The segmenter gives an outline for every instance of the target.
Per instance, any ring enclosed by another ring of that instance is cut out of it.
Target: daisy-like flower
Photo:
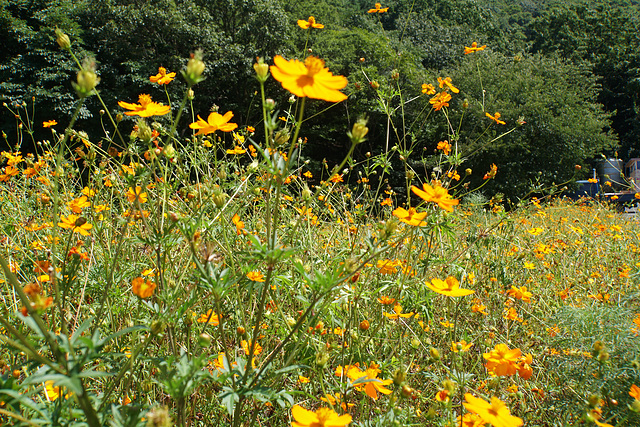
[[[497,112],[492,116],[489,112],[485,113],[486,117],[487,117],[494,121],[498,124],[504,125],[507,123],[504,121],[500,120],[501,114],[498,112]]]
[[[483,178],[483,180],[490,179],[495,177],[497,173],[497,167],[494,162],[494,164],[491,165],[490,170],[490,171],[485,174]]]
[[[160,85],[165,85],[171,82],[175,78],[176,74],[175,72],[167,73],[167,70],[163,67],[159,67],[157,75],[149,77],[149,80],[154,83],[158,83]]]
[[[252,271],[248,273],[247,272],[246,277],[250,280],[256,282],[265,282],[265,278],[263,274],[261,272],[257,271]]]
[[[143,190],[140,186],[136,186],[135,189],[131,187],[128,190],[126,194],[127,198],[131,204],[136,202],[136,199],[140,204],[144,203],[148,200],[147,193],[143,191]]]
[[[199,323],[205,323],[210,324],[214,326],[218,326],[219,324],[219,316],[211,309],[210,309],[205,313],[202,314],[195,320]]]
[[[381,3],[375,3],[375,8],[368,10],[367,14],[368,13],[384,13],[388,11],[389,7],[383,8],[382,9]]]
[[[305,59],[304,63],[295,59],[288,61],[278,54],[274,59],[274,65],[270,67],[271,73],[275,79],[281,83],[284,89],[299,97],[306,97],[324,100],[330,102],[339,102],[347,99],[347,96],[339,91],[347,85],[348,81],[344,76],[334,75],[325,66],[324,61],[314,56],[310,56]]]
[[[485,423],[489,423],[495,427],[519,427],[523,425],[522,419],[511,415],[509,410],[501,400],[493,396],[490,403],[480,398],[475,397],[469,393],[465,393],[465,398],[466,402],[463,403],[466,409],[471,412],[476,414],[483,419]]]
[[[639,387],[635,384],[631,386],[629,393],[630,396],[636,400],[640,400],[640,387]]]
[[[453,86],[451,82],[451,77],[448,77],[444,78],[438,77],[437,80],[439,84],[439,88],[443,88],[446,85],[448,89],[449,89],[454,93],[459,93],[459,89]]]
[[[403,313],[403,308],[401,305],[397,304],[393,306],[394,313],[389,313],[383,312],[384,316],[388,318],[393,320],[401,318],[409,318],[415,315],[415,312]]]
[[[134,116],[147,117],[164,115],[170,112],[170,106],[167,106],[160,103],[153,102],[150,95],[146,94],[140,94],[138,100],[139,104],[128,103],[121,101],[117,102],[119,106],[130,111],[125,112],[124,114],[130,116]]]
[[[449,195],[447,190],[438,184],[432,186],[424,182],[422,190],[415,186],[411,188],[414,194],[426,201],[437,203],[439,207],[449,212],[453,212],[453,206],[458,205],[459,201],[457,199],[453,199],[451,195]]]
[[[437,146],[437,150],[442,150],[445,155],[449,155],[451,151],[452,148],[450,143],[446,140],[444,141],[442,141],[438,142]]]
[[[78,233],[84,236],[89,236],[90,232],[88,231],[92,228],[92,224],[88,223],[85,218],[72,214],[71,214],[66,217],[62,216],[60,217],[61,221],[58,224],[61,228],[70,229],[74,232]]]
[[[391,213],[398,218],[403,222],[413,226],[422,226],[426,225],[426,222],[422,220],[427,216],[427,212],[417,212],[415,208],[410,208],[407,210],[401,207],[398,207]]]
[[[384,387],[394,382],[392,379],[384,380],[378,379],[377,376],[381,371],[373,365],[368,368],[364,371],[362,371],[358,368],[352,366],[347,372],[347,376],[355,382],[359,379],[364,380],[371,380],[368,382],[353,385],[357,390],[362,391],[374,400],[378,400],[378,393],[389,395],[393,392]]]
[[[455,277],[451,276],[444,281],[436,278],[432,279],[430,283],[425,281],[426,286],[433,291],[446,296],[457,297],[462,296],[466,296],[474,293],[474,290],[466,289],[461,289],[459,286],[459,281]]]
[[[139,297],[144,299],[148,298],[153,295],[153,293],[156,287],[155,283],[149,280],[145,280],[145,279],[141,277],[137,277],[132,280],[132,292]]]
[[[315,18],[313,16],[309,16],[308,21],[302,20],[298,20],[297,23],[301,28],[306,29],[313,28],[320,29],[324,28],[324,25],[316,22]]]
[[[192,123],[188,126],[192,129],[198,129],[197,135],[213,133],[218,130],[225,132],[229,132],[235,130],[239,126],[235,123],[229,123],[229,120],[233,117],[233,113],[230,111],[222,115],[216,112],[211,112],[206,121],[198,115],[197,118],[198,118],[197,122]]]
[[[522,354],[520,349],[511,349],[505,344],[497,344],[494,349],[488,353],[484,353],[483,357],[487,362],[484,367],[498,376],[507,376],[514,375],[518,369],[518,364],[520,361]]]
[[[296,420],[291,422],[291,427],[345,427],[353,420],[350,414],[340,415],[331,409],[327,408],[320,408],[314,412],[308,410],[298,405],[294,405],[292,408],[292,417]]]
[[[436,93],[436,90],[434,86],[430,84],[422,84],[421,90],[423,94],[430,95],[432,95]]]
[[[434,110],[437,111],[443,108],[443,107],[447,107],[449,106],[448,102],[451,100],[451,96],[448,92],[444,91],[442,91],[437,95],[430,99],[429,101],[433,106]]]
[[[54,126],[58,124],[57,121],[53,120],[51,120],[43,122],[43,126],[44,128],[48,128]]]
[[[528,291],[527,290],[526,286],[523,286],[519,288],[512,286],[510,290],[507,292],[508,296],[521,300],[525,302],[529,303],[532,295],[532,293]]]
[[[486,47],[486,45],[480,46],[478,46],[477,42],[473,42],[470,48],[465,46],[464,55],[484,50]]]

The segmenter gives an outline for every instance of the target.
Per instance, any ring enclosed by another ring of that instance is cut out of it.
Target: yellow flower
[[[132,280],[132,292],[141,298],[146,299],[152,295],[156,287],[155,283],[145,279],[141,277],[138,277]]]
[[[275,65],[271,66],[270,70],[274,78],[281,83],[284,89],[299,97],[307,97],[324,100],[330,102],[338,102],[348,99],[346,95],[339,91],[347,85],[348,81],[344,76],[334,75],[325,66],[324,61],[313,56],[307,57],[304,63],[295,59],[290,61],[285,60],[282,56],[277,55],[274,59]]]
[[[544,229],[539,227],[534,227],[534,228],[527,230],[527,232],[535,236],[537,236],[543,233],[544,231]]]
[[[320,29],[324,28],[324,25],[316,22],[314,16],[309,16],[308,21],[302,20],[298,20],[297,23],[300,27],[304,29],[313,28]]]
[[[483,356],[487,361],[485,367],[496,375],[499,376],[508,376],[513,375],[516,373],[520,359],[522,354],[520,349],[509,349],[506,344],[497,344],[494,349],[488,353],[484,353]]]
[[[444,107],[448,107],[449,106],[448,101],[452,100],[451,99],[451,96],[447,91],[442,91],[437,95],[429,100],[429,101],[433,106],[434,110],[437,111]]]
[[[82,209],[86,207],[90,206],[90,202],[87,200],[87,196],[82,196],[80,197],[75,199],[68,203],[69,208],[70,208],[73,213],[77,214],[81,213]]]
[[[226,153],[229,154],[237,155],[246,153],[246,150],[239,146],[235,146],[234,149],[228,149],[227,148]]]
[[[384,13],[388,11],[389,7],[383,8],[381,7],[381,3],[375,3],[375,8],[368,10],[367,14],[368,13]]]
[[[398,217],[401,221],[410,225],[417,226],[422,226],[426,225],[426,222],[422,220],[427,216],[427,212],[423,212],[419,213],[413,208],[409,208],[408,211],[402,207],[398,207],[392,212],[394,216]]]
[[[54,381],[50,380],[44,382],[45,390],[45,396],[48,401],[55,401],[61,396],[63,392],[63,388],[61,386],[53,387]],[[64,396],[66,400],[69,397],[70,393],[68,393]]]
[[[465,46],[464,55],[484,50],[486,47],[486,45],[485,45],[478,47],[477,42],[473,42],[470,48]]]
[[[476,291],[468,289],[463,289],[459,288],[459,281],[455,277],[449,276],[445,281],[435,278],[431,280],[431,283],[425,282],[426,286],[433,291],[446,296],[457,297],[470,295]]]
[[[401,318],[408,318],[412,317],[416,313],[412,312],[408,313],[403,313],[403,308],[401,305],[397,304],[393,306],[394,313],[389,313],[383,312],[384,316],[388,318],[393,320]]]
[[[485,174],[483,178],[483,180],[494,178],[497,173],[497,167],[494,162],[494,164],[491,165],[490,170],[490,171]]]
[[[135,203],[136,200],[141,204],[146,202],[148,200],[146,191],[145,193],[140,186],[136,186],[134,190],[131,186],[128,190],[126,194],[127,198],[128,199],[130,203]]]
[[[466,402],[463,403],[467,410],[478,415],[483,419],[485,423],[489,423],[496,427],[518,427],[523,425],[522,419],[511,415],[509,410],[506,406],[504,402],[493,396],[490,403],[480,398],[475,397],[469,393],[465,393]]]
[[[257,271],[252,271],[248,273],[247,272],[246,277],[250,280],[256,282],[265,282],[265,280],[264,276],[261,272]]]
[[[452,347],[451,347],[453,352],[466,352],[470,350],[470,348],[475,344],[471,343],[468,343],[464,340],[463,340],[459,342],[452,342]]]
[[[228,123],[234,114],[230,111],[223,116],[216,112],[212,112],[208,117],[206,121],[198,115],[198,121],[190,124],[189,127],[192,129],[199,129],[196,135],[213,133],[218,130],[225,132],[230,132],[237,128],[238,125],[234,123]]]
[[[61,222],[57,223],[61,228],[70,229],[74,232],[78,233],[84,236],[88,236],[90,233],[89,231],[92,227],[92,225],[86,221],[83,217],[79,217],[71,213],[68,217],[60,216]]]
[[[290,423],[292,427],[342,427],[346,426],[351,422],[352,418],[350,414],[340,415],[331,409],[327,408],[320,408],[314,412],[305,409],[297,404],[292,407],[292,417],[296,420]]]
[[[198,323],[205,323],[210,324],[214,326],[218,326],[219,324],[219,316],[211,309],[209,309],[206,313],[202,314],[196,319]]]
[[[524,261],[524,267],[525,269],[529,269],[531,270],[535,269],[535,265],[533,263]]]
[[[445,85],[454,93],[459,93],[459,89],[453,86],[451,82],[451,78],[449,77],[444,78],[438,77],[437,80],[439,84],[439,88],[443,88],[444,84]]]
[[[437,203],[439,207],[449,212],[453,212],[453,206],[458,205],[459,201],[457,199],[453,199],[446,189],[437,184],[432,187],[428,183],[423,183],[423,191],[413,185],[411,188],[413,193],[428,202],[432,202]]]
[[[58,124],[57,121],[53,120],[51,120],[43,122],[43,126],[44,128],[48,128],[54,126]]]
[[[433,85],[429,84],[422,84],[422,86],[421,90],[423,94],[432,95],[436,93],[435,87]]]
[[[170,112],[170,106],[166,106],[160,103],[153,102],[150,95],[146,94],[140,94],[138,100],[139,104],[128,103],[121,101],[117,102],[119,106],[125,109],[132,110],[124,113],[124,115],[146,117],[164,115]]]
[[[376,266],[379,270],[379,274],[393,274],[398,272],[398,267],[402,265],[402,262],[399,260],[395,260],[386,259],[382,260],[378,260]]]
[[[527,291],[526,285],[519,288],[512,286],[510,290],[507,292],[508,296],[512,297],[516,299],[519,299],[525,302],[529,303],[532,295],[532,293]]]
[[[493,116],[489,113],[488,112],[484,114],[498,124],[506,125],[506,122],[499,120],[501,116],[502,115],[498,112],[496,112]]]
[[[150,81],[154,83],[158,83],[160,85],[165,85],[169,83],[173,80],[176,75],[175,71],[167,74],[166,69],[163,67],[159,67],[158,72],[158,74],[149,78]]]
[[[392,379],[384,380],[378,379],[377,376],[380,371],[374,363],[364,371],[355,366],[350,366],[346,373],[348,377],[355,382],[359,379],[364,380],[371,380],[368,382],[353,385],[357,390],[362,391],[374,400],[378,400],[378,392],[385,394],[390,394],[393,392],[384,387],[394,382]]]

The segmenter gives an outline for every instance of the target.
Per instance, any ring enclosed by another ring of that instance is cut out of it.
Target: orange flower
[[[292,417],[296,420],[291,422],[291,427],[345,427],[353,420],[350,414],[340,415],[331,409],[327,408],[320,408],[314,412],[308,410],[298,405],[294,405],[292,408]]]
[[[325,66],[324,61],[314,56],[310,56],[305,59],[304,63],[295,59],[288,61],[278,54],[274,59],[275,65],[271,66],[270,70],[274,78],[281,83],[284,89],[299,97],[307,97],[324,100],[330,102],[338,102],[348,99],[346,95],[339,91],[347,85],[348,81],[344,76],[334,75]]]
[[[158,72],[158,74],[149,78],[150,81],[154,83],[158,83],[160,85],[165,85],[169,83],[173,80],[176,75],[175,71],[167,74],[166,69],[163,67],[159,67]]]
[[[43,122],[43,126],[44,128],[48,128],[54,126],[58,124],[57,121],[53,120],[51,120]]]
[[[248,273],[247,272],[246,277],[250,280],[256,282],[265,282],[265,280],[264,276],[261,272],[257,271],[252,271]]]
[[[372,365],[364,371],[362,371],[358,368],[354,366],[350,367],[347,372],[347,376],[354,381],[354,386],[357,390],[362,391],[374,400],[378,400],[378,392],[389,395],[393,392],[384,387],[394,382],[392,379],[384,380],[378,379],[377,376],[380,371],[373,363]],[[358,383],[358,380],[371,380],[365,383]]]
[[[140,204],[147,202],[147,193],[143,191],[141,187],[140,186],[136,186],[134,190],[131,186],[128,190],[126,194],[127,198],[128,199],[130,203],[135,203],[136,199]]]
[[[155,283],[145,279],[141,277],[138,277],[132,280],[132,292],[141,298],[145,299],[153,295],[153,293],[156,287]]]
[[[465,46],[464,55],[484,50],[486,47],[486,45],[485,45],[478,47],[477,42],[473,42],[470,48]]]
[[[316,22],[314,16],[309,16],[308,21],[302,20],[298,20],[297,23],[300,27],[304,29],[313,28],[320,29],[324,28],[324,25]]]
[[[451,144],[446,140],[444,141],[442,141],[438,142],[437,147],[438,150],[442,150],[445,155],[449,155],[451,151]]]
[[[411,188],[413,193],[428,202],[432,202],[437,203],[439,207],[449,212],[453,212],[453,206],[458,205],[459,201],[457,199],[453,199],[451,195],[449,195],[447,190],[438,184],[434,185],[433,187],[426,183],[423,183],[423,191],[413,185]]]
[[[494,162],[494,164],[491,165],[490,170],[490,171],[485,174],[483,178],[483,180],[490,179],[495,177],[497,173],[497,167]]]
[[[243,231],[242,231],[245,227],[245,226],[244,222],[240,220],[240,216],[236,213],[232,218],[232,222],[236,227],[237,236],[243,233]]]
[[[451,96],[447,91],[442,91],[437,95],[429,100],[429,101],[433,106],[434,110],[437,111],[444,107],[448,107],[449,106],[448,101],[452,100],[451,99]]]
[[[496,112],[493,116],[489,113],[488,112],[484,114],[498,124],[506,125],[506,122],[499,120],[501,116],[502,115],[498,112]]]
[[[210,324],[214,326],[218,326],[219,324],[219,316],[211,309],[209,309],[206,313],[202,314],[196,319],[198,323],[205,323]]]
[[[121,101],[117,102],[119,106],[125,109],[132,110],[124,113],[124,115],[146,117],[164,115],[170,112],[170,106],[166,106],[160,103],[153,102],[150,95],[146,94],[140,94],[138,100],[139,104],[128,103]]]
[[[522,355],[521,350],[519,349],[509,349],[506,344],[497,344],[494,349],[488,353],[484,353],[483,356],[487,361],[485,367],[496,375],[499,376],[508,376],[516,374],[518,364]]]
[[[198,118],[197,122],[192,123],[188,126],[192,129],[198,129],[196,135],[213,133],[218,130],[225,132],[230,132],[237,128],[238,125],[234,123],[228,123],[234,114],[230,111],[222,115],[216,112],[211,112],[206,121],[198,115],[197,118]]]
[[[493,396],[490,403],[480,398],[475,397],[469,393],[466,393],[464,405],[467,410],[478,415],[485,423],[489,423],[496,427],[518,427],[523,425],[522,419],[511,415],[509,410],[501,400]]]
[[[385,305],[389,305],[394,304],[396,300],[387,296],[382,296],[376,300],[381,304]]]
[[[367,14],[368,13],[384,13],[388,11],[389,7],[383,8],[381,7],[381,3],[375,3],[375,8],[368,10]]]
[[[428,223],[422,220],[427,216],[427,212],[422,212],[418,213],[414,208],[409,208],[408,211],[402,207],[398,207],[391,213],[398,218],[403,222],[413,226],[424,226]]]
[[[633,398],[637,400],[640,400],[640,387],[639,387],[635,384],[631,386],[629,393],[629,395]]]
[[[431,280],[431,283],[425,282],[426,286],[433,291],[446,296],[456,297],[469,295],[475,292],[474,290],[466,289],[459,289],[459,281],[455,277],[451,276],[444,281],[436,278]]]
[[[459,89],[453,86],[451,82],[451,78],[449,77],[444,78],[438,77],[437,80],[441,89],[446,85],[453,93],[459,93]]]
[[[423,94],[432,95],[436,93],[435,87],[433,85],[429,84],[422,84],[421,90]]]

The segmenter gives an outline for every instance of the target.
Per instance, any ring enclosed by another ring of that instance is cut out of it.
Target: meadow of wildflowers
[[[2,154],[0,174],[0,252],[2,308],[0,314],[0,422],[7,425],[168,426],[172,425],[293,426],[565,426],[570,425],[631,426],[640,424],[640,231],[636,223],[595,200],[530,199],[506,213],[497,198],[478,203],[480,188],[469,188],[464,162],[465,147],[459,143],[449,102],[461,89],[445,75],[410,94],[424,104],[424,119],[441,114],[450,126],[434,154],[415,154],[416,142],[397,117],[389,115],[390,148],[378,156],[352,157],[356,146],[368,137],[367,119],[359,118],[344,130],[351,147],[342,162],[312,173],[302,156],[306,104],[345,102],[351,89],[346,78],[333,73],[320,58],[305,53],[298,58],[257,59],[254,66],[263,120],[250,124],[234,123],[234,113],[202,112],[189,109],[208,65],[201,52],[195,52],[182,70],[159,69],[150,79],[149,92],[111,106],[102,102],[94,63],[77,59],[70,38],[58,30],[57,42],[78,63],[76,115],[35,119],[27,105],[6,105],[25,131],[39,125],[51,129],[50,140],[35,141],[36,153],[22,153],[19,145]],[[100,98],[105,134],[90,136],[74,125],[83,102],[88,97]],[[392,156],[400,160],[406,175],[405,194],[396,194],[383,181]],[[523,124],[503,121],[500,112],[485,112],[485,127],[505,127],[503,139]],[[166,85],[184,85],[184,96],[175,109],[163,98]],[[423,155],[439,165],[426,175],[414,170],[410,158]],[[279,82],[287,94],[277,103],[264,89],[269,78]],[[377,82],[370,81],[385,106],[400,101]],[[297,22],[303,31],[321,30],[323,25],[310,16]],[[500,164],[486,165],[485,183],[500,173]],[[474,42],[460,54],[481,55],[484,47]],[[369,12],[373,19],[389,9],[378,2]]]

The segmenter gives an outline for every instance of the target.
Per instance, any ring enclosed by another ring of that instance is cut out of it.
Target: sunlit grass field
[[[434,156],[440,164],[432,176],[420,176],[406,162],[415,147],[394,128],[399,139],[383,154],[352,159],[353,149],[367,137],[367,120],[361,119],[344,128],[351,149],[342,163],[313,170],[301,155],[304,145],[304,103],[344,101],[346,78],[332,74],[321,59],[258,61],[254,67],[262,100],[262,121],[250,124],[234,124],[233,112],[189,112],[206,64],[196,52],[179,77],[163,68],[151,80],[150,93],[105,108],[100,114],[107,132],[90,136],[73,126],[83,99],[96,95],[98,80],[90,62],[78,63],[76,116],[34,120],[27,104],[5,106],[19,120],[18,134],[27,140],[36,126],[51,129],[50,140],[35,141],[36,153],[21,153],[20,141],[6,139],[15,150],[2,153],[0,181],[1,348],[0,421],[8,425],[168,426],[172,425],[305,426],[629,426],[640,425],[640,230],[638,222],[597,201],[554,198],[526,198],[517,208],[505,213],[498,196],[488,200],[479,188],[469,188],[460,147],[445,134]],[[447,114],[448,100],[456,94],[455,82],[443,77],[418,89],[430,114]],[[399,194],[383,180],[391,161],[399,159],[406,169],[406,193]],[[265,94],[264,81],[273,77],[297,98],[279,105]],[[185,84],[184,99],[176,112],[162,101],[165,84]],[[57,42],[73,56],[70,40],[59,31]],[[484,183],[500,173],[500,165],[488,165]],[[489,126],[502,126],[499,113],[487,113]],[[469,54],[481,54],[482,47],[472,44]]]

